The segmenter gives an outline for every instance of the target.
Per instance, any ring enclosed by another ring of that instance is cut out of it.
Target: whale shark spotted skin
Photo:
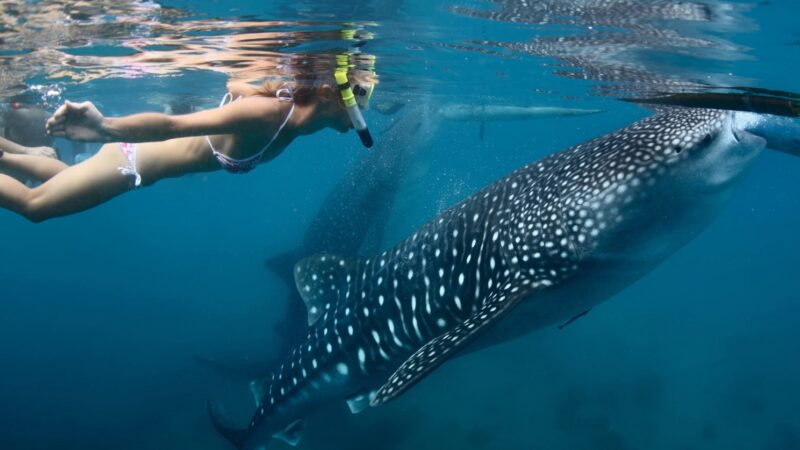
[[[353,413],[395,399],[464,347],[472,349],[503,342],[542,327],[576,317],[637,280],[697,235],[714,217],[733,187],[768,141],[754,133],[781,132],[782,128],[771,126],[772,116],[726,111],[676,108],[665,110],[622,129],[549,156],[513,172],[436,217],[394,248],[367,259],[351,259],[327,253],[307,258],[295,267],[295,282],[308,308],[310,331],[306,339],[270,378],[263,380],[261,401],[247,429],[237,430],[227,424],[216,404],[210,403],[210,413],[217,429],[239,448],[260,449],[274,436],[296,444],[304,416],[327,402],[346,399]]]
[[[251,380],[269,373],[285,358],[286,353],[305,338],[307,331],[304,323],[307,314],[299,293],[294,288],[293,268],[297,261],[306,256],[324,251],[350,255],[373,254],[381,249],[384,231],[389,222],[397,193],[407,181],[406,176],[417,157],[428,150],[441,125],[442,119],[488,122],[596,113],[600,111],[570,108],[537,106],[494,106],[490,107],[447,104],[439,107],[429,96],[422,96],[409,103],[398,103],[389,123],[384,130],[377,135],[376,148],[364,154],[337,183],[325,199],[304,233],[300,244],[290,250],[267,259],[266,266],[289,288],[285,300],[286,312],[275,329],[280,342],[271,346],[277,350],[257,360],[242,357],[234,360],[223,360],[203,355],[194,355],[196,362],[230,378]]]
[[[277,350],[267,357],[252,361],[248,358],[233,360],[222,360],[202,355],[195,355],[195,361],[225,376],[250,380],[269,374],[306,335],[306,311],[299,293],[294,288],[293,270],[296,262],[304,257],[323,251],[349,255],[374,254],[380,250],[396,197],[402,186],[407,183],[406,176],[417,157],[428,150],[441,125],[441,119],[483,123],[501,121],[574,116],[599,113],[601,110],[534,105],[523,106],[446,104],[439,106],[429,96],[422,96],[407,104],[398,103],[387,127],[377,135],[376,148],[364,154],[347,172],[328,195],[307,228],[299,245],[284,253],[273,256],[266,260],[266,265],[288,288],[285,315],[275,328],[280,341],[272,346]]]

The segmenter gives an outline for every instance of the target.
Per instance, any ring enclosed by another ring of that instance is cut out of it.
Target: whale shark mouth
[[[737,143],[741,144],[746,137],[744,134],[745,132],[742,130],[733,129],[732,132],[734,139]]]
[[[716,150],[712,149],[701,167],[701,171],[707,172],[704,177],[706,186],[713,189],[728,186],[742,175],[766,146],[766,139],[740,127],[736,123],[732,123],[728,130],[723,133],[728,136],[720,136],[723,141],[727,139],[729,144],[723,145],[723,149]]]

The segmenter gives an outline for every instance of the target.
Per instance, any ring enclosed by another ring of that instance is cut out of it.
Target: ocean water
[[[207,398],[223,399],[236,421],[245,425],[253,410],[245,377],[211,369],[197,360],[258,363],[280,354],[288,288],[263,262],[300,245],[328,194],[370,151],[414,152],[408,167],[391,174],[398,192],[378,200],[390,216],[375,248],[388,248],[451,205],[524,164],[648,116],[647,109],[619,99],[685,92],[742,92],[742,87],[800,92],[800,4],[792,0],[761,1],[579,0],[528,2],[521,0],[424,2],[417,0],[255,2],[251,0],[134,2],[106,1],[84,4],[44,1],[0,4],[0,89],[5,103],[22,100],[52,111],[64,100],[92,100],[109,116],[187,105],[212,108],[225,91],[227,77],[256,77],[263,61],[284,64],[296,57],[323,58],[355,48],[341,30],[356,30],[361,53],[375,55],[379,84],[366,117],[378,143],[375,150],[364,150],[354,135],[325,131],[297,140],[283,155],[246,176],[213,173],[166,180],[83,213],[35,225],[0,210],[0,449],[232,449],[215,431],[206,414]],[[728,450],[800,450],[800,352],[798,272],[800,265],[800,158],[767,150],[740,183],[731,200],[711,226],[652,273],[564,329],[546,328],[515,341],[451,360],[397,401],[353,416],[341,401],[310,416],[299,449],[313,449]],[[599,115],[479,124],[444,121],[435,114],[410,132],[387,139],[410,106],[425,103],[544,105],[603,109]],[[238,34],[254,37],[250,53],[226,60]],[[56,144],[69,155],[70,144],[60,139]],[[385,112],[398,103],[408,105],[394,113]],[[269,448],[289,448],[276,440]],[[187,55],[212,55],[192,61]]]

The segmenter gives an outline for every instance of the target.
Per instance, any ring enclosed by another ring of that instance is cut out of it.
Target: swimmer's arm
[[[28,147],[23,146],[14,142],[4,138],[4,137],[0,136],[0,149],[8,153],[15,154],[24,154],[28,153]]]
[[[47,157],[57,159],[57,153],[54,148],[45,146],[30,147],[21,145],[0,136],[0,150],[12,154],[39,156]]]
[[[67,102],[46,122],[49,134],[76,140],[106,142],[146,142],[161,141],[181,137],[220,134],[232,134],[245,133],[255,129],[263,130],[267,121],[280,120],[278,100],[262,97],[247,97],[222,107],[184,115],[173,116],[159,113],[142,113],[121,117],[104,117],[91,102],[76,103]]]

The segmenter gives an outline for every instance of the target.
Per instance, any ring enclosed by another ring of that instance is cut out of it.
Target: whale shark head
[[[753,133],[764,119],[757,114],[705,109],[666,108],[654,115],[615,132],[584,143],[540,161],[518,174],[533,183],[526,194],[528,209],[520,215],[518,222],[527,224],[517,233],[531,248],[542,245],[541,235],[551,236],[542,244],[563,249],[563,255],[585,255],[604,260],[659,262],[686,243],[716,215],[735,183],[748,169],[766,144],[765,139]]]
[[[766,144],[766,139],[752,133],[764,119],[761,115],[745,112],[699,109],[670,109],[622,130],[624,143],[615,171],[618,179],[620,171],[633,175],[630,181],[634,186],[638,180],[656,190],[663,187],[667,196],[675,196],[682,192],[693,197],[727,191],[747,170]],[[626,150],[633,150],[626,155]]]
[[[756,157],[766,145],[766,139],[751,132],[765,119],[760,115],[746,112],[710,111],[715,117],[709,120],[707,125],[689,129],[679,136],[674,136],[664,150],[667,164],[670,168],[672,182],[677,189],[688,189],[696,193],[710,194],[716,191],[724,192],[744,174]]]

